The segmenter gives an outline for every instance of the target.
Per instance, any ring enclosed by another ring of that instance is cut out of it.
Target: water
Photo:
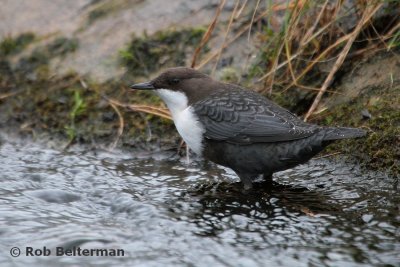
[[[400,199],[397,179],[376,173],[363,173],[355,166],[319,158],[295,169],[279,173],[275,177],[280,183],[294,185],[270,191],[258,187],[250,193],[242,192],[236,176],[230,171],[205,162],[193,162],[188,165],[182,160],[165,153],[157,153],[148,157],[141,153],[90,151],[80,150],[65,152],[47,148],[38,144],[9,143],[0,145],[0,266],[82,266],[94,264],[98,266],[400,266]],[[98,256],[54,256],[56,247],[70,248],[75,247],[90,249],[124,249],[124,257]],[[26,248],[42,249],[45,245],[50,251],[52,256],[25,256]],[[21,256],[14,258],[10,256],[10,249],[17,246],[21,251]]]

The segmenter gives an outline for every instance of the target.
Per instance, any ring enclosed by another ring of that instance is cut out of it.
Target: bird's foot
[[[243,182],[242,180],[243,189],[246,193],[247,192],[253,189],[253,183],[251,181],[245,180]]]

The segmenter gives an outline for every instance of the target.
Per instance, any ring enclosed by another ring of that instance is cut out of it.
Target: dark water
[[[36,144],[25,145],[6,143],[0,146],[0,266],[83,266],[87,265],[106,266],[400,266],[400,198],[397,179],[376,173],[362,173],[357,167],[321,159],[295,169],[277,174],[275,179],[284,184],[291,184],[296,188],[279,188],[269,191],[259,188],[250,193],[242,192],[233,173],[210,164],[196,162],[188,164],[183,160],[158,154],[157,158],[120,152],[97,152],[83,151],[65,152],[49,149]],[[88,249],[124,249],[124,257],[79,256],[54,256],[56,247],[71,248],[75,246]],[[52,256],[25,256],[26,246],[38,249],[45,247],[51,250]],[[21,248],[21,256],[13,258],[9,255],[12,247]]]

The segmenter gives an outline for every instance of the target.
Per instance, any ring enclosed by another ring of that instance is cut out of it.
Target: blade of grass
[[[17,91],[15,92],[5,93],[0,95],[0,100],[13,96],[21,92],[22,91]]]
[[[265,74],[260,78],[256,82],[260,82],[265,79],[269,76],[273,74],[273,73],[287,65],[288,63],[301,55],[305,47],[312,41],[320,35],[324,33],[335,21],[336,20],[332,20],[318,31],[315,33],[305,41],[304,42],[304,43],[300,46],[304,48],[296,52],[293,56],[289,57],[289,59],[281,63],[274,69],[273,69]],[[348,39],[346,38],[342,39],[338,39],[341,40],[330,47],[328,48],[327,48],[319,58],[322,58],[334,48],[342,42]],[[301,75],[290,85],[287,87],[289,88],[295,85],[300,78],[304,76],[308,71],[303,71]],[[309,69],[311,69],[312,65]],[[317,63],[318,61],[314,62]]]
[[[285,47],[285,55],[288,59],[288,66],[290,74],[294,77],[294,72],[291,63],[290,59],[291,55],[290,46],[290,41],[295,32],[297,24],[298,25],[301,12],[304,6],[299,0],[294,1],[292,9],[286,9],[286,12],[284,20],[284,27],[283,32],[284,32],[283,36],[278,38],[283,39],[278,43],[282,43],[281,44],[275,54],[272,58],[273,59],[272,64],[272,69],[271,73],[276,73],[276,69],[282,52]],[[275,75],[272,75],[270,80],[265,80],[264,87],[269,89],[268,91],[271,96],[272,90],[275,80]]]
[[[145,105],[141,105],[129,104],[121,102],[115,99],[110,98],[104,94],[98,91],[99,90],[91,89],[90,87],[86,87],[87,89],[95,91],[98,94],[111,105],[113,105],[126,108],[131,110],[134,111],[142,112],[161,117],[169,120],[173,120],[168,109],[154,106]]]
[[[248,0],[245,0],[245,1],[241,7],[240,9],[239,7],[239,9],[235,16],[235,19],[238,19],[242,13],[244,9],[247,4]]]
[[[220,59],[223,51],[224,50],[224,46],[226,42],[227,37],[230,31],[231,26],[237,9],[239,5],[240,1],[241,0],[237,0],[234,8],[230,17],[229,21],[224,37],[219,53],[218,53],[216,61],[212,70],[211,75],[213,76],[215,72]]]
[[[122,114],[119,109],[114,103],[110,102],[109,101],[110,106],[114,109],[118,116],[119,120],[119,127],[117,133],[117,135],[115,139],[111,145],[110,146],[111,149],[114,149],[117,145],[119,141],[121,136],[122,136],[124,129],[124,119]]]
[[[348,34],[338,39],[335,43],[331,45],[322,52],[314,59],[312,60],[310,64],[306,66],[304,70],[297,76],[296,75],[296,79],[284,89],[284,91],[288,90],[290,88],[296,84],[297,84],[298,80],[305,76],[312,68],[316,64],[320,62],[322,58],[326,57],[331,50],[332,50],[338,46],[342,43],[349,40],[348,39],[351,37],[351,34]]]
[[[340,67],[344,61],[353,43],[363,27],[379,9],[383,4],[381,3],[370,7],[365,10],[361,19],[354,30],[350,35],[349,39],[348,39],[346,44],[339,56],[330,72],[324,82],[320,90],[314,100],[313,103],[304,118],[304,122],[308,119],[317,107],[323,95],[327,89],[333,78],[335,74]]]
[[[239,37],[249,29],[250,25],[251,24],[248,24],[246,25],[240,29],[236,35],[225,43],[222,47],[224,49],[239,38]],[[207,58],[204,59],[201,63],[194,67],[197,69],[200,69],[210,61],[216,57],[217,55],[218,57],[219,50],[218,50],[209,54]],[[261,19],[267,12],[263,12],[261,15],[254,19],[257,21]]]
[[[191,66],[193,69],[196,65],[197,58],[200,53],[202,49],[206,44],[210,38],[213,31],[215,27],[218,20],[220,14],[226,2],[226,0],[221,0],[216,12],[216,13],[213,19],[199,44],[195,50],[192,60],[191,65]]]
[[[255,16],[260,2],[260,0],[257,0],[256,6],[253,13],[250,23],[250,27],[249,28],[247,40],[249,43],[251,35],[252,24],[253,26]]]
[[[237,34],[229,40],[223,46],[224,49],[235,41],[245,33],[250,28],[252,24],[248,23],[240,29],[239,29]],[[195,66],[196,69],[200,69],[203,67],[217,56],[218,56],[219,50],[212,52],[199,64]],[[292,8],[295,6],[293,3],[288,4],[290,5],[284,4],[286,5],[279,5],[277,4],[272,7],[273,12],[274,11],[279,11]],[[268,14],[270,13],[270,9],[262,13],[254,19],[253,23],[254,23],[260,20]],[[299,1],[299,4],[303,4],[304,1]]]
[[[293,68],[290,60],[289,59],[291,56],[291,51],[289,42],[291,41],[294,31],[295,30],[297,26],[299,21],[298,16],[300,13],[303,6],[301,6],[296,15],[296,12],[298,5],[296,5],[296,6],[293,10],[292,14],[289,14],[290,18],[287,26],[285,22],[285,26],[284,45],[285,50],[286,58],[287,56],[288,66],[289,72],[293,80],[295,80],[295,76]],[[279,57],[279,53],[277,57],[278,59]]]

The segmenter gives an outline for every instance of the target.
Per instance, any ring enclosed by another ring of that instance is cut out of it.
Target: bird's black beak
[[[151,82],[142,82],[144,83],[139,83],[131,85],[130,87],[131,89],[146,90],[154,90],[155,88],[152,84]]]

